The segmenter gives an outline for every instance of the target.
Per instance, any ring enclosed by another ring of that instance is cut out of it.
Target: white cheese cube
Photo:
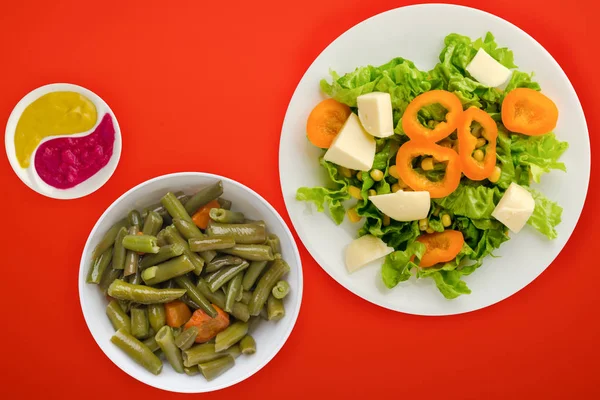
[[[535,206],[535,202],[531,194],[524,188],[512,182],[492,213],[492,216],[509,228],[512,232],[517,233],[524,227],[534,210]]]
[[[383,257],[394,251],[394,249],[386,245],[382,240],[371,235],[366,235],[352,241],[348,246],[346,250],[346,265],[348,272],[352,273],[367,264],[373,261]]]
[[[430,194],[426,191],[399,191],[395,193],[381,195],[369,196],[369,200],[383,213],[387,215],[391,218],[398,221],[412,221],[422,219],[427,217],[430,209]]]
[[[491,87],[499,87],[506,83],[510,78],[513,72],[497,61],[482,48],[480,48],[473,59],[466,68],[470,75],[483,85]]]
[[[360,121],[367,132],[373,136],[382,138],[393,135],[394,131],[391,97],[389,93],[377,92],[374,92],[359,96],[357,98],[358,113]]]
[[[370,170],[373,164],[376,148],[375,139],[363,129],[356,114],[352,113],[347,120],[327,151],[324,156],[325,160],[350,169],[365,171]]]

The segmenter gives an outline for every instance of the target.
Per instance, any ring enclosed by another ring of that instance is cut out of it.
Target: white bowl
[[[79,273],[79,296],[84,317],[90,331],[96,342],[111,361],[132,377],[151,386],[169,391],[187,393],[197,393],[218,390],[235,384],[249,377],[258,371],[272,359],[285,343],[295,324],[300,308],[303,286],[303,279],[301,262],[297,246],[290,231],[277,211],[261,196],[246,186],[227,178],[205,173],[185,172],[161,176],[142,183],[122,195],[104,212],[90,233],[82,254]],[[201,376],[192,377],[176,373],[164,359],[162,373],[155,376],[129,358],[126,354],[109,341],[115,331],[105,313],[107,300],[96,285],[84,283],[91,263],[91,255],[93,250],[108,229],[132,209],[141,209],[158,201],[168,191],[182,190],[189,194],[220,179],[223,183],[224,191],[223,197],[233,202],[232,209],[243,212],[248,218],[264,220],[270,232],[274,233],[280,237],[283,258],[289,263],[291,270],[286,279],[292,288],[285,300],[286,316],[278,322],[260,321],[252,332],[257,344],[257,352],[251,356],[242,355],[236,359],[236,366],[209,383]]]
[[[117,120],[113,112],[105,101],[95,93],[83,87],[67,83],[56,83],[42,86],[30,92],[19,101],[11,113],[7,122],[5,133],[5,147],[8,159],[14,171],[21,181],[33,190],[45,196],[58,199],[73,199],[83,197],[94,192],[104,185],[114,173],[120,159],[122,144],[121,131]],[[112,157],[106,165],[86,180],[71,188],[65,189],[60,189],[50,186],[41,179],[34,167],[35,154],[40,145],[49,140],[64,137],[74,138],[87,136],[95,130],[101,121],[104,114],[109,114],[112,118],[115,134],[115,139]],[[94,104],[97,110],[98,120],[94,127],[88,131],[70,135],[61,135],[46,137],[39,144],[31,156],[32,163],[26,168],[21,167],[16,156],[14,138],[17,124],[24,110],[34,101],[46,94],[58,91],[70,91],[82,94]]]

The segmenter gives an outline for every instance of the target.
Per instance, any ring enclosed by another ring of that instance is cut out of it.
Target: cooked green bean
[[[131,330],[131,320],[125,311],[124,311],[116,300],[112,300],[107,306],[106,310],[106,314],[111,322],[115,330],[124,329],[130,332]]]
[[[210,281],[206,280],[212,293],[216,291],[242,271],[243,271],[249,267],[249,262],[243,262],[242,264],[225,267],[217,271]]]
[[[139,266],[142,270],[152,266],[154,266],[176,257],[182,255],[185,249],[183,245],[179,243],[169,244],[161,247],[157,253],[144,255],[139,264]]]
[[[270,246],[271,247],[274,254],[279,253],[281,253],[281,249],[280,240],[278,236],[274,234],[269,234],[267,237],[265,244]]]
[[[181,327],[175,327],[177,328],[172,328],[172,330],[174,338],[176,338],[180,335],[183,330],[183,328]]]
[[[133,307],[131,310],[131,334],[138,339],[140,339],[148,337],[149,325],[147,311],[145,307]]]
[[[134,251],[140,253],[150,253],[154,254],[158,253],[160,248],[161,247],[157,246],[157,241],[156,237],[147,235],[126,235],[123,239],[123,246],[128,250]]]
[[[126,254],[124,270],[124,276],[128,276],[133,274],[137,271],[138,267],[139,259],[139,255],[136,251],[127,250]],[[136,235],[139,231],[136,225],[129,228],[128,233],[130,235]]]
[[[162,327],[166,325],[166,314],[165,309],[163,304],[149,304],[148,307],[148,318],[150,326],[157,333]]]
[[[243,277],[243,272],[239,272],[228,282],[227,286],[227,290],[225,307],[224,312],[230,313],[234,305],[237,300],[238,296],[242,293],[242,287],[241,285]]]
[[[186,375],[190,376],[194,376],[200,374],[200,372],[197,365],[190,367],[185,367],[184,365],[184,371]]]
[[[158,357],[145,345],[125,330],[120,328],[111,339],[111,341],[127,354],[135,361],[153,374],[158,375],[162,369],[162,363]]]
[[[256,343],[252,336],[248,334],[242,338],[239,343],[240,349],[243,354],[248,355],[256,353]]]
[[[185,274],[194,270],[194,265],[186,255],[182,255],[162,263],[145,269],[142,273],[142,278],[147,285],[154,285],[168,280]]]
[[[209,381],[221,375],[235,365],[235,361],[233,357],[228,355],[205,363],[198,364],[198,368],[206,380]]]
[[[188,242],[191,251],[198,252],[206,251],[211,250],[219,250],[233,247],[236,243],[233,237],[229,236],[223,236],[219,237],[209,237],[193,239],[189,239]]]
[[[264,320],[268,320],[268,315],[266,307],[262,307],[259,313],[259,317],[263,319]]]
[[[199,330],[197,326],[191,326],[190,328],[186,329],[176,338],[175,343],[178,348],[182,350],[187,350],[193,345],[198,334]]]
[[[138,228],[138,230],[142,228],[142,218],[140,213],[136,210],[131,210],[128,214],[128,222],[130,227],[134,226]]]
[[[113,268],[119,270],[123,270],[125,264],[126,250],[123,246],[123,238],[129,233],[126,227],[120,228],[116,237],[115,242],[113,249],[113,255],[112,264]]]
[[[202,363],[208,362],[227,355],[237,358],[241,353],[239,346],[232,346],[224,351],[222,352],[215,352],[215,343],[204,343],[202,344],[196,345],[187,350],[183,351],[184,366],[190,367]]]
[[[243,289],[241,285],[241,281],[243,280],[243,276],[242,275],[240,282],[240,287],[238,291],[237,295],[235,299],[236,302],[241,302],[241,301],[243,298]],[[243,272],[242,274],[244,274]]]
[[[158,350],[160,350],[160,348],[158,344],[155,339],[155,335],[151,335],[141,343],[143,343],[145,345],[153,352],[155,353]]]
[[[261,244],[265,242],[266,238],[266,229],[262,226],[254,223],[248,224],[224,224],[212,221],[210,221],[206,231],[209,236],[232,236],[237,244]]]
[[[222,183],[220,180],[215,183],[211,185],[204,187],[194,194],[185,205],[185,210],[189,215],[193,215],[198,209],[221,196],[223,193],[223,188]]]
[[[186,210],[179,200],[175,197],[173,193],[169,192],[161,199],[161,202],[167,210],[173,219],[178,218],[189,222],[193,224],[190,214]],[[196,230],[200,231],[196,226]],[[192,199],[187,203],[189,203]]]
[[[228,200],[223,198],[216,199],[220,205],[221,208],[223,209],[230,210],[232,205],[232,202]]]
[[[168,244],[168,242],[165,236],[165,229],[160,229],[162,230],[156,235],[157,239],[157,245],[160,245],[158,246],[163,247]]]
[[[269,321],[277,321],[281,319],[285,316],[285,311],[284,306],[282,300],[275,297],[271,294],[268,299],[267,304],[267,315]]]
[[[108,288],[108,295],[116,299],[123,300],[127,300],[142,304],[165,303],[175,300],[182,296],[186,291],[182,289],[160,289],[139,285],[133,285],[125,282],[117,278]]]
[[[166,358],[176,372],[183,373],[183,361],[181,352],[175,344],[175,339],[172,332],[171,327],[167,326],[163,326],[157,333],[155,336],[155,340],[165,355]]]
[[[270,246],[254,244],[236,244],[233,248],[225,249],[221,250],[221,252],[232,255],[241,257],[247,260],[254,261],[272,261],[274,258],[271,247]]]
[[[163,223],[167,225],[171,223],[171,218],[169,214],[162,204],[160,202],[144,208],[142,215],[145,219],[151,211],[158,213],[163,219]],[[173,193],[176,197],[184,206],[189,199],[189,196],[184,194],[185,193],[181,191]]]
[[[267,261],[252,261],[249,267],[245,273],[242,283],[243,289],[247,291],[252,288],[267,265]]]
[[[204,266],[204,260],[198,255],[190,250],[187,241],[180,235],[175,226],[171,225],[164,229],[165,233],[165,237],[169,244],[181,244],[184,248],[183,255],[185,255],[191,260],[194,265],[194,272],[196,275],[200,275]]]
[[[94,260],[92,265],[88,272],[86,283],[99,284],[105,271],[109,265],[112,259],[113,253],[112,247],[110,247],[101,254],[98,258]]]
[[[103,273],[102,278],[99,284],[99,287],[102,292],[102,293],[106,294],[108,288],[113,281],[120,278],[123,271],[119,269],[114,269],[114,266],[113,268],[109,268]],[[114,257],[113,260],[114,262]]]
[[[200,308],[213,318],[217,316],[217,312],[216,311],[210,302],[196,287],[188,276],[179,276],[174,279],[175,283],[180,287],[186,290],[187,295],[194,303],[198,304]]]
[[[192,312],[196,310],[201,308],[200,305],[195,302],[186,294],[185,294],[178,300],[180,300],[184,303],[190,308]]]
[[[247,334],[248,330],[248,324],[245,322],[235,322],[222,331],[217,334],[215,340],[215,351],[219,352],[225,350],[230,347],[237,343]]]
[[[135,273],[127,277],[126,278],[128,283],[139,285],[143,284],[143,281],[141,277],[141,272],[139,268],[138,268]]]
[[[217,257],[207,264],[206,269],[205,267],[205,272],[209,273],[214,272],[221,268],[225,266],[233,265],[237,265],[241,264],[244,260],[239,257],[227,255]]]
[[[122,227],[127,227],[128,223],[126,218],[116,222],[111,228],[109,228],[92,253],[92,259],[94,259],[98,256],[103,253],[109,248],[114,245],[117,235],[119,231]]]
[[[207,237],[198,230],[194,223],[184,220],[177,218],[173,219],[173,224],[184,239],[188,240],[193,239],[199,239]],[[216,257],[216,252],[211,250],[209,250],[200,252],[200,256],[202,257],[204,261],[209,262]]]
[[[283,275],[289,272],[290,269],[288,264],[283,259],[276,259],[270,266],[263,276],[262,276],[257,284],[250,302],[248,306],[251,315],[258,315],[266,302],[273,288]]]
[[[121,300],[117,299],[119,305],[123,311],[123,312],[128,313],[129,313],[132,303],[131,301],[127,300]]]
[[[242,295],[242,299],[239,301],[242,303],[248,305],[252,296],[252,292],[243,290]],[[247,272],[246,273],[247,275]]]
[[[244,214],[240,212],[236,212],[219,208],[214,208],[209,210],[209,217],[214,221],[219,223],[236,224],[240,224],[244,222],[245,218]]]
[[[275,253],[274,255],[274,259],[282,259],[282,257],[281,253]]]
[[[223,293],[217,292],[214,293],[210,291],[206,282],[202,278],[198,280],[197,289],[211,302],[219,307],[219,308],[224,309],[225,305],[225,296]],[[248,309],[248,306],[240,302],[236,302],[233,307],[231,314],[237,319],[243,321],[247,321],[250,317]]]
[[[290,286],[288,282],[286,281],[281,280],[276,283],[272,290],[272,294],[275,298],[280,299],[282,299],[286,297],[290,290]]]
[[[154,211],[150,211],[145,218],[143,227],[142,231],[144,235],[155,236],[159,233],[162,227],[163,223],[163,219],[158,213]]]

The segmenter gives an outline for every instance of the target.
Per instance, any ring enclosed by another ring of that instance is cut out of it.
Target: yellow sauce
[[[65,91],[63,92],[53,92],[42,96],[30,104],[23,112],[17,124],[15,135],[15,143],[16,155],[21,167],[26,168],[30,165],[30,157],[43,138],[50,136],[63,135],[82,133],[93,128],[97,121],[97,111],[95,106],[87,97],[75,92]]]

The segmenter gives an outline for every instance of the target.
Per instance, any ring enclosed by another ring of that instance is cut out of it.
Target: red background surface
[[[53,82],[74,82],[95,91],[109,103],[120,121],[125,149],[113,178],[99,191],[81,200],[61,201],[45,198],[28,189],[13,173],[4,153],[0,158],[3,260],[0,385],[1,398],[56,398],[69,393],[89,399],[119,398],[116,393],[146,400],[184,397],[149,387],[126,375],[106,358],[89,334],[80,309],[77,290],[78,263],[86,238],[98,217],[119,195],[135,185],[157,175],[180,171],[206,171],[234,178],[260,192],[289,222],[278,184],[278,139],[287,104],[304,71],[321,51],[341,33],[367,17],[411,2],[384,0],[306,0],[299,2],[256,1],[179,1],[168,7],[165,2],[3,1],[0,7],[0,120],[3,125],[16,102],[34,87]],[[600,215],[591,205],[598,204],[596,131],[600,128],[600,116],[594,108],[600,101],[597,86],[597,35],[592,29],[592,10],[576,1],[509,1],[499,2],[468,1],[460,2],[497,14],[527,31],[556,58],[574,84],[587,116],[594,157],[588,202],[576,231],[556,261],[533,283],[513,297],[487,309],[463,315],[438,318],[411,316],[384,310],[349,293],[322,270],[299,242],[306,277],[303,306],[295,329],[281,352],[262,371],[234,387],[202,396],[208,399],[275,397],[301,399],[308,395],[330,398],[371,398],[382,397],[463,399],[600,398],[598,379],[600,357],[598,311],[600,271],[595,256]]]

